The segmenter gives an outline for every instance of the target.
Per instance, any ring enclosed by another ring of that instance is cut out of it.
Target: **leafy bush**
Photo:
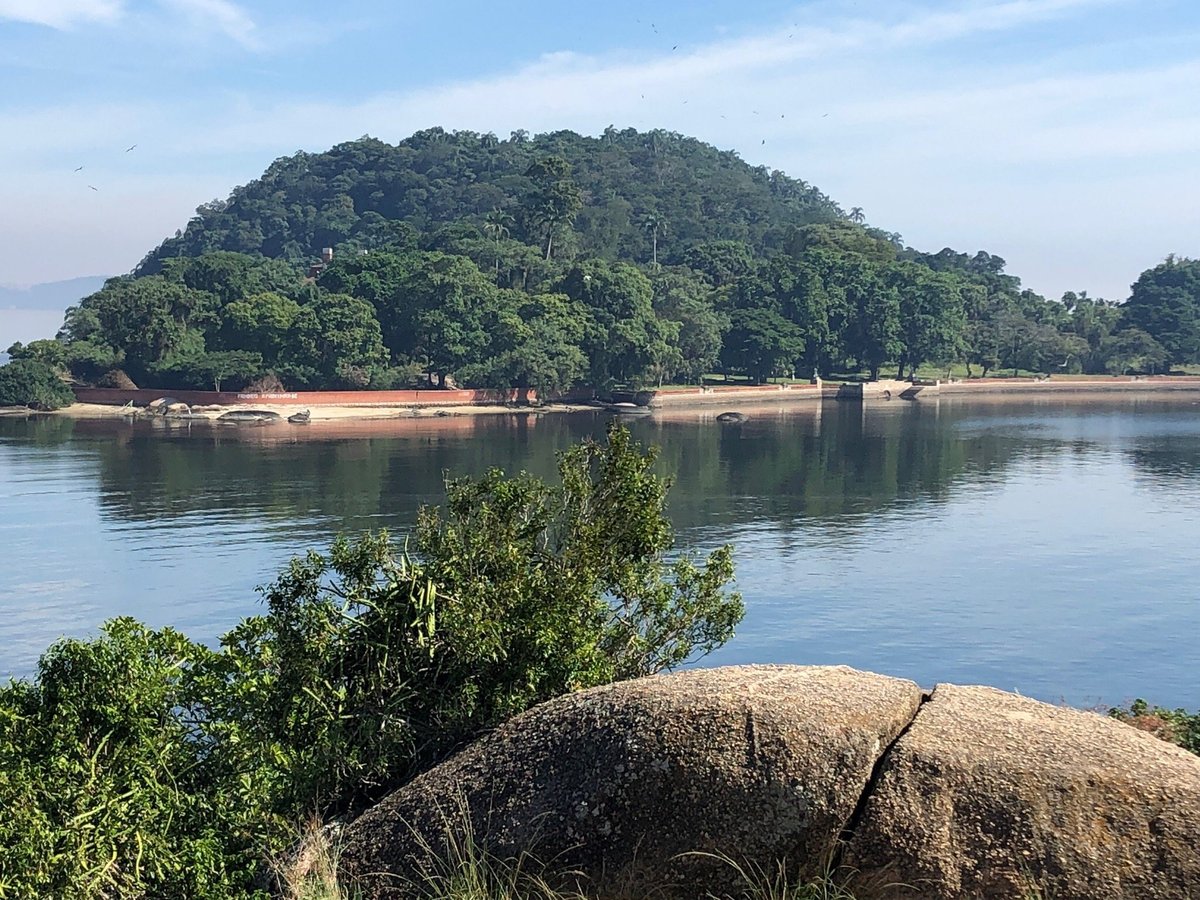
[[[225,638],[225,652],[201,673],[230,752],[250,755],[262,769],[257,779],[272,783],[277,812],[290,815],[315,805],[321,813],[356,807],[411,776],[475,735],[539,702],[569,691],[668,669],[727,641],[743,612],[740,597],[723,592],[733,573],[730,548],[718,549],[701,568],[687,555],[668,563],[673,535],[664,511],[668,483],[651,472],[654,455],[633,444],[627,430],[616,427],[605,445],[587,441],[560,456],[561,484],[553,488],[525,473],[509,480],[500,472],[448,482],[446,510],[423,510],[415,532],[415,562],[393,547],[385,533],[336,542],[329,557],[313,553],[296,561],[267,592],[268,615],[247,620]]]
[[[247,895],[259,857],[255,835],[260,828],[236,789],[217,781],[206,761],[208,747],[186,693],[189,670],[209,653],[171,629],[153,632],[127,618],[110,621],[97,641],[64,641],[43,655],[35,684],[15,682],[0,690],[0,879],[0,897],[72,897],[153,896],[223,898],[238,890]]]
[[[0,898],[150,896],[205,898],[265,896],[269,854],[282,852],[296,823],[308,814],[344,812],[367,803],[503,719],[563,692],[671,668],[728,640],[743,611],[739,596],[724,592],[733,571],[728,547],[714,552],[701,567],[688,555],[669,560],[673,536],[664,512],[668,483],[651,472],[654,458],[618,427],[605,445],[589,441],[560,456],[560,485],[550,486],[525,474],[509,479],[500,473],[449,482],[447,509],[421,512],[411,557],[380,533],[336,541],[330,553],[296,558],[266,593],[267,613],[243,621],[212,651],[169,629],[154,632],[126,618],[109,622],[97,641],[62,641],[41,658],[37,680],[0,688],[0,871]]]
[[[15,359],[0,369],[0,406],[26,406],[34,409],[45,410],[57,409],[74,403],[75,397],[69,386],[65,384],[51,365],[40,359]]]
[[[1200,713],[1189,713],[1183,709],[1172,710],[1148,704],[1145,700],[1136,699],[1127,707],[1111,708],[1108,715],[1134,727],[1176,744],[1193,753],[1200,755]]]

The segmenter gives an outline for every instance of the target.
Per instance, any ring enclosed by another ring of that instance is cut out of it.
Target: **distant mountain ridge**
[[[0,285],[0,309],[40,310],[47,311],[64,311],[69,306],[100,289],[106,280],[106,276],[83,276],[66,280],[36,284],[28,287],[19,287]]]

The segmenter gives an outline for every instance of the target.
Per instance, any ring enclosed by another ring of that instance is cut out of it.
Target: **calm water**
[[[719,427],[702,413],[633,420],[637,437],[661,445],[663,469],[676,475],[671,511],[683,543],[704,547],[733,542],[748,615],[735,641],[706,662],[841,663],[918,680],[990,684],[1045,699],[1087,705],[1142,696],[1173,706],[1200,707],[1200,405],[1136,400],[1103,404],[989,402],[763,407],[743,427]],[[443,472],[476,473],[492,466],[550,474],[555,450],[604,427],[606,417],[586,414],[410,420],[369,425],[245,428],[0,418],[0,673],[29,674],[42,648],[61,635],[85,636],[104,618],[123,613],[209,641],[258,607],[255,586],[270,580],[291,554],[324,545],[340,530],[386,527],[403,532],[420,504],[439,501]]]

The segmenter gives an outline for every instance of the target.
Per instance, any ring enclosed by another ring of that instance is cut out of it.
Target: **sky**
[[[597,135],[607,126],[680,131],[807,181],[920,250],[988,251],[1004,257],[1026,286],[1053,298],[1070,289],[1121,301],[1138,274],[1169,254],[1200,255],[1200,4],[1193,0],[738,0],[610,0],[604,3],[361,0],[0,0],[0,241],[5,251],[0,283],[18,285],[129,271],[155,245],[184,226],[197,206],[257,177],[275,158],[368,135],[392,142],[431,125],[485,132],[573,130]]]

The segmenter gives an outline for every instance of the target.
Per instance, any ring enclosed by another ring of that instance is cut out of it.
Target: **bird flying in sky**
[[[135,143],[136,144],[132,145],[125,150],[126,153],[130,152],[135,149],[138,145]]]

